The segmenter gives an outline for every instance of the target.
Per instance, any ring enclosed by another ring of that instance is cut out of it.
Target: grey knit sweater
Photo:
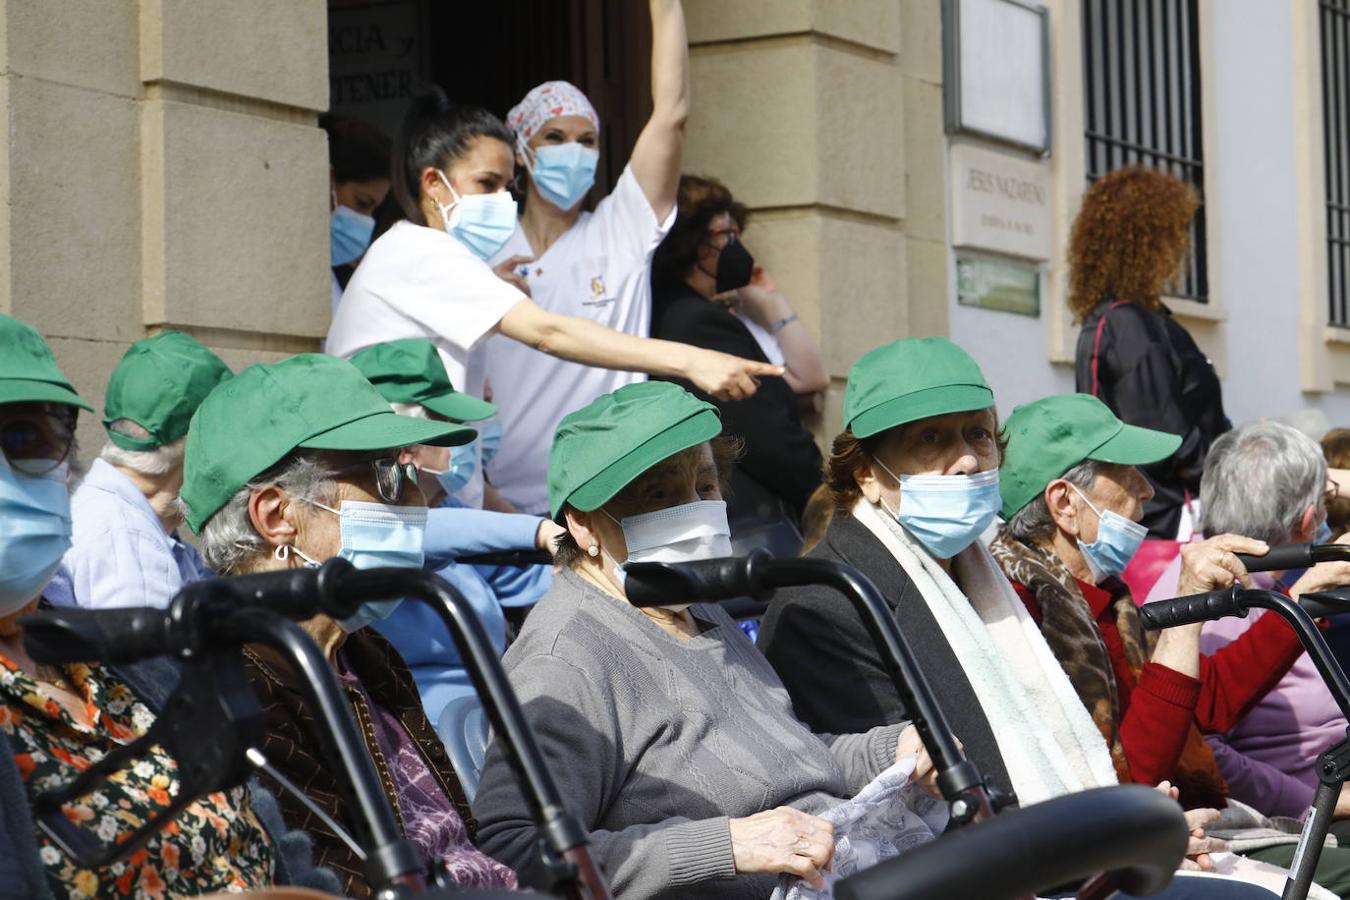
[[[664,897],[767,898],[778,876],[735,874],[728,820],[785,805],[816,814],[850,796],[892,763],[900,725],[884,726],[856,736],[814,735],[792,715],[789,697],[769,665],[720,607],[700,604],[690,609],[703,631],[691,640],[677,640],[636,608],[601,593],[570,572],[562,572],[529,617],[520,636],[505,655],[505,666],[567,805],[591,833],[591,849],[620,900]],[[538,862],[537,831],[500,748],[494,740],[472,809],[479,821],[478,842],[483,851],[517,869],[528,883]]]

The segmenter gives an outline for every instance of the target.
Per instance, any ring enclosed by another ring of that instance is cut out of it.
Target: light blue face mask
[[[1307,570],[1306,568],[1300,568],[1285,571],[1277,580],[1277,585],[1288,592]],[[1324,519],[1320,525],[1311,543],[1318,544],[1324,544],[1333,542],[1336,536],[1328,522]]]
[[[424,561],[424,541],[427,518],[427,508],[395,506],[380,503],[343,500],[338,511],[312,500],[313,505],[340,516],[341,545],[338,556],[351,562],[356,568],[400,567],[421,568]],[[389,616],[402,600],[367,602],[352,617],[338,621],[342,628],[350,633]]]
[[[479,435],[478,440],[481,444],[481,459],[484,469],[488,467],[500,448],[503,433],[501,422],[497,415],[483,421],[474,423],[478,428]]]
[[[1097,539],[1088,545],[1080,539],[1077,543],[1094,577],[1094,582],[1099,582],[1110,576],[1118,576],[1123,573],[1147,535],[1147,528],[1110,510],[1100,511],[1075,485],[1069,485],[1099,518]]]
[[[477,469],[478,457],[476,442],[450,447],[449,469],[440,471],[423,468],[423,471],[434,476],[447,496],[452,496],[468,484]]]
[[[67,466],[63,464],[46,475],[28,475],[15,471],[4,457],[0,455],[0,616],[14,613],[38,596],[61,564],[63,555],[71,547],[71,521]]]
[[[459,195],[444,174],[438,171],[438,175],[450,192],[455,201],[449,205],[440,207],[446,231],[464,244],[480,258],[487,260],[497,253],[507,242],[516,228],[517,204],[507,191],[485,194]]]
[[[883,507],[938,559],[950,559],[974,543],[993,521],[1002,505],[997,468],[972,475],[935,475],[897,476],[878,460],[874,461],[900,484],[901,495],[899,512],[892,511],[882,503]]]
[[[349,263],[361,257],[365,252],[370,243],[375,225],[375,219],[339,204],[335,206],[330,218],[330,264],[335,267]]]
[[[597,149],[584,146],[576,141],[560,144],[546,144],[532,150],[521,140],[519,146],[532,180],[542,196],[552,204],[563,210],[570,210],[581,202],[594,184],[599,154]]]

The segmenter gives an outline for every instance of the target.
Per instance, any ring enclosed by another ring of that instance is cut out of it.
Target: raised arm
[[[550,355],[582,364],[619,370],[643,372],[655,376],[687,379],[707,393],[724,400],[738,400],[753,395],[757,389],[756,376],[782,376],[782,367],[740,358],[679,343],[637,337],[616,331],[585,319],[548,312],[530,300],[522,300],[510,309],[496,327],[500,333]]]
[[[684,15],[680,0],[650,0],[652,31],[651,79],[653,100],[653,112],[636,141],[630,161],[634,174],[658,220],[663,222],[675,205],[689,109],[688,46]]]

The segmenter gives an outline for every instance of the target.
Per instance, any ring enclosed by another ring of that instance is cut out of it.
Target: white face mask
[[[654,562],[680,563],[732,555],[732,549],[725,501],[701,500],[616,520],[623,530],[628,554],[625,563]],[[677,613],[691,604],[686,603],[660,607]],[[623,565],[615,565],[621,587],[624,580]]]

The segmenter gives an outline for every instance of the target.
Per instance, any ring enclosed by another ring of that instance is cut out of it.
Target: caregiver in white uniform
[[[650,0],[653,39],[651,69],[653,110],[612,193],[600,201],[592,214],[581,210],[597,167],[600,122],[586,95],[567,82],[547,82],[534,88],[507,115],[526,196],[520,222],[506,245],[492,260],[500,275],[513,274],[526,285],[537,305],[551,312],[580,317],[630,335],[648,336],[651,321],[650,264],[654,252],[673,223],[689,105],[687,37],[679,0]],[[559,420],[598,397],[645,377],[635,372],[594,369],[557,359],[539,365],[525,366],[526,348],[496,337],[484,345],[485,368],[505,437],[488,473],[495,489],[524,512],[547,513],[547,455]]]
[[[485,260],[501,249],[516,227],[516,204],[506,189],[515,169],[510,134],[500,120],[481,109],[452,104],[437,90],[413,101],[394,151],[393,190],[405,217],[372,244],[347,287],[327,337],[327,352],[345,357],[373,345],[401,338],[426,337],[436,344],[453,385],[473,387],[466,373],[470,350],[490,334],[499,333],[531,349],[519,361],[522,368],[550,369],[550,354],[579,364],[687,378],[712,394],[736,399],[755,393],[757,376],[782,374],[782,368],[680,344],[633,337],[588,320],[543,310],[512,284],[497,277]],[[499,401],[508,394],[500,384],[493,389]]]

